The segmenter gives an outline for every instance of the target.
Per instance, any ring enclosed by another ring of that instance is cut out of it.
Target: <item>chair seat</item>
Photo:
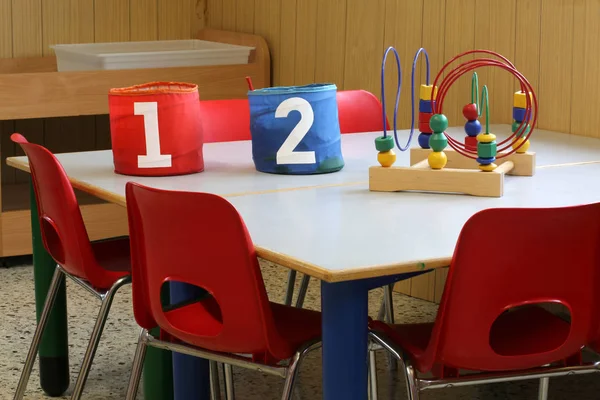
[[[559,317],[540,307],[535,306],[517,309],[507,312],[498,317],[490,334],[490,345],[495,352],[507,357],[546,351],[558,348],[566,339],[570,330],[570,324]],[[375,321],[371,323],[372,329],[382,331],[402,349],[410,358],[416,369],[422,373],[430,372],[423,363],[423,357],[431,339],[434,323],[390,325],[380,321]],[[450,366],[459,369],[463,366]]]
[[[299,347],[312,340],[320,338],[321,334],[321,316],[319,312],[269,302],[276,328],[280,336],[286,340],[289,350],[289,354],[280,354],[278,358],[266,349],[255,350],[254,352],[238,349],[231,351],[214,348],[209,350],[220,352],[245,353],[252,353],[255,357],[273,364],[292,357]],[[170,323],[179,330],[184,331],[192,337],[200,332],[204,335],[210,334],[217,335],[221,329],[222,325],[221,313],[218,304],[212,296],[198,302],[180,307],[166,313]],[[199,347],[203,347],[200,342],[190,344]],[[185,342],[185,338],[177,338]]]
[[[91,242],[92,250],[95,259],[97,263],[104,271],[92,277],[87,277],[91,285],[98,289],[105,290],[110,288],[116,280],[131,273],[130,241],[128,237],[120,237],[118,238],[110,239]]]

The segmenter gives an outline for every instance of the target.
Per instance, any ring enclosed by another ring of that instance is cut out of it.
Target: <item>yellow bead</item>
[[[529,148],[530,144],[529,140],[528,140],[515,152],[519,154],[526,153]],[[513,145],[513,149],[515,149],[523,142],[524,138],[519,138]]]
[[[380,163],[382,167],[389,167],[391,166],[395,163],[396,159],[396,155],[393,150],[388,150],[390,151],[383,152],[379,152],[377,158],[378,162]]]
[[[447,157],[445,153],[443,152],[431,152],[428,157],[428,161],[429,165],[432,169],[442,169],[447,163]]]
[[[436,85],[435,89],[433,89],[433,85],[424,85],[422,84],[420,88],[420,99],[423,100],[431,100],[431,98],[432,88],[434,91],[434,101],[437,97],[437,95],[438,89]]]
[[[518,91],[514,93],[514,99],[513,106],[519,108],[525,109],[526,107],[527,102],[525,93],[520,91]],[[533,106],[533,97],[531,93],[529,93],[531,103]]]
[[[494,171],[497,167],[497,165],[493,163],[485,165],[479,165],[479,169],[483,171],[488,172]]]
[[[496,136],[494,134],[488,133],[482,133],[476,136],[477,140],[477,141],[483,143],[490,143],[496,140]]]

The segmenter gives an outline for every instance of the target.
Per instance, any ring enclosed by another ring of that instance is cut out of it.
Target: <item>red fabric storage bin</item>
[[[200,112],[198,88],[195,84],[172,82],[151,82],[145,84],[122,88],[117,88],[109,90],[109,109],[111,136],[115,172],[126,175],[143,176],[159,176],[180,175],[204,171],[203,148],[203,139]]]

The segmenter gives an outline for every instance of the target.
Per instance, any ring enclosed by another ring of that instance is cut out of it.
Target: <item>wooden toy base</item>
[[[499,160],[498,166],[493,172],[486,172],[479,170],[477,162],[461,155],[453,150],[444,150],[448,158],[448,162],[445,168],[440,170],[430,169],[427,159],[431,149],[411,149],[411,167],[388,167],[374,166],[369,168],[369,187],[371,191],[419,191],[453,193],[459,193],[485,197],[502,197],[504,187],[504,175],[508,174],[520,176],[533,176],[535,171],[535,153],[513,154]]]

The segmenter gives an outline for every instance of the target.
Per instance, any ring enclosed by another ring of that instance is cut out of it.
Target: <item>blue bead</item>
[[[492,157],[490,158],[477,158],[476,160],[479,164],[483,165],[487,165],[493,163],[496,159],[496,157]]]
[[[429,144],[429,140],[431,136],[431,134],[427,133],[420,133],[420,135],[418,137],[418,141],[420,146],[424,149],[428,149],[430,148]]]
[[[419,112],[426,113],[432,113],[433,111],[432,102],[429,100],[420,100],[419,105]],[[435,104],[435,101],[433,101],[433,104]]]
[[[513,119],[516,121],[521,122],[525,119],[526,109],[523,108],[513,107]]]
[[[482,129],[481,124],[478,120],[474,120],[470,121],[467,121],[464,128],[467,135],[471,137],[475,137],[480,133]]]

